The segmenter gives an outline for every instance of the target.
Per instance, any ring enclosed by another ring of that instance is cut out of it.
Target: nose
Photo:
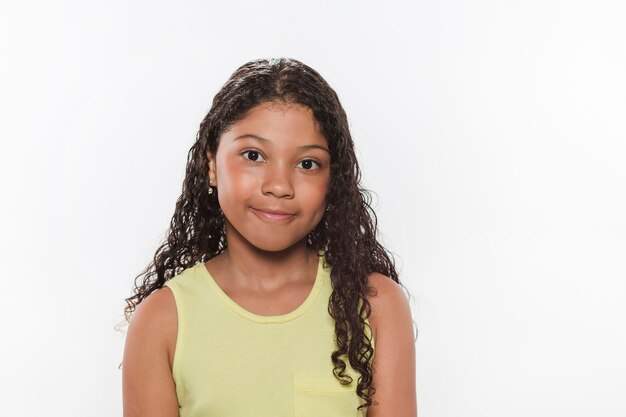
[[[282,166],[278,165],[272,166],[268,166],[264,173],[262,180],[262,193],[266,195],[270,194],[277,198],[292,198],[294,194],[294,190],[288,167]]]

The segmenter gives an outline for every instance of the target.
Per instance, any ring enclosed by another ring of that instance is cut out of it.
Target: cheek
[[[302,199],[306,201],[308,205],[312,208],[316,208],[320,210],[325,210],[325,200],[328,189],[327,182],[323,181],[316,182],[307,184],[306,189],[301,192]]]
[[[239,169],[233,165],[223,164],[218,170],[217,174],[218,178],[218,184],[220,203],[228,204],[229,201],[234,201],[239,200],[242,198],[247,198],[252,192],[258,188],[258,177],[245,170]]]

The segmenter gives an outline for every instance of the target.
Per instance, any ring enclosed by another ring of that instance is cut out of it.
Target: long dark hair
[[[272,102],[303,105],[311,109],[320,130],[327,140],[331,156],[330,179],[327,200],[329,207],[321,221],[307,236],[307,247],[317,251],[324,250],[327,264],[331,266],[332,294],[329,301],[328,311],[335,321],[336,350],[331,355],[334,376],[345,384],[352,382],[352,378],[345,374],[346,364],[340,357],[347,355],[351,366],[360,374],[357,386],[357,395],[366,401],[359,408],[372,406],[371,396],[375,393],[372,383],[372,359],[375,351],[365,331],[371,308],[366,296],[374,288],[367,286],[369,273],[380,272],[400,284],[392,255],[377,241],[377,218],[370,205],[372,200],[368,191],[360,186],[361,176],[345,112],[336,93],[315,70],[295,59],[255,59],[238,68],[215,96],[210,110],[201,123],[196,140],[189,152],[182,192],[177,202],[166,241],[158,248],[153,260],[144,272],[135,278],[134,295],[126,300],[125,316],[128,323],[132,313],[140,302],[174,276],[199,262],[204,262],[222,252],[227,246],[224,228],[225,221],[218,202],[217,189],[209,195],[207,150],[216,155],[220,135],[230,126],[245,117],[249,110],[261,103]]]

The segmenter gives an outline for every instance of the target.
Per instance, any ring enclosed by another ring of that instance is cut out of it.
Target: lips
[[[266,220],[277,221],[284,221],[292,219],[296,215],[278,210],[264,209],[260,209],[250,208],[254,213],[261,218]]]
[[[292,213],[284,212],[286,211],[268,209],[260,208],[254,210],[262,211],[268,213],[275,214],[288,215],[292,215]]]

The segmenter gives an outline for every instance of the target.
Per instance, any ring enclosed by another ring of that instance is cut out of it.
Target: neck
[[[316,269],[319,261],[317,253],[306,246],[306,238],[280,251],[269,251],[258,248],[242,238],[243,239],[227,239],[228,245],[222,254],[223,270],[227,272],[230,280],[237,285],[254,291],[269,292],[289,284],[310,280]]]

